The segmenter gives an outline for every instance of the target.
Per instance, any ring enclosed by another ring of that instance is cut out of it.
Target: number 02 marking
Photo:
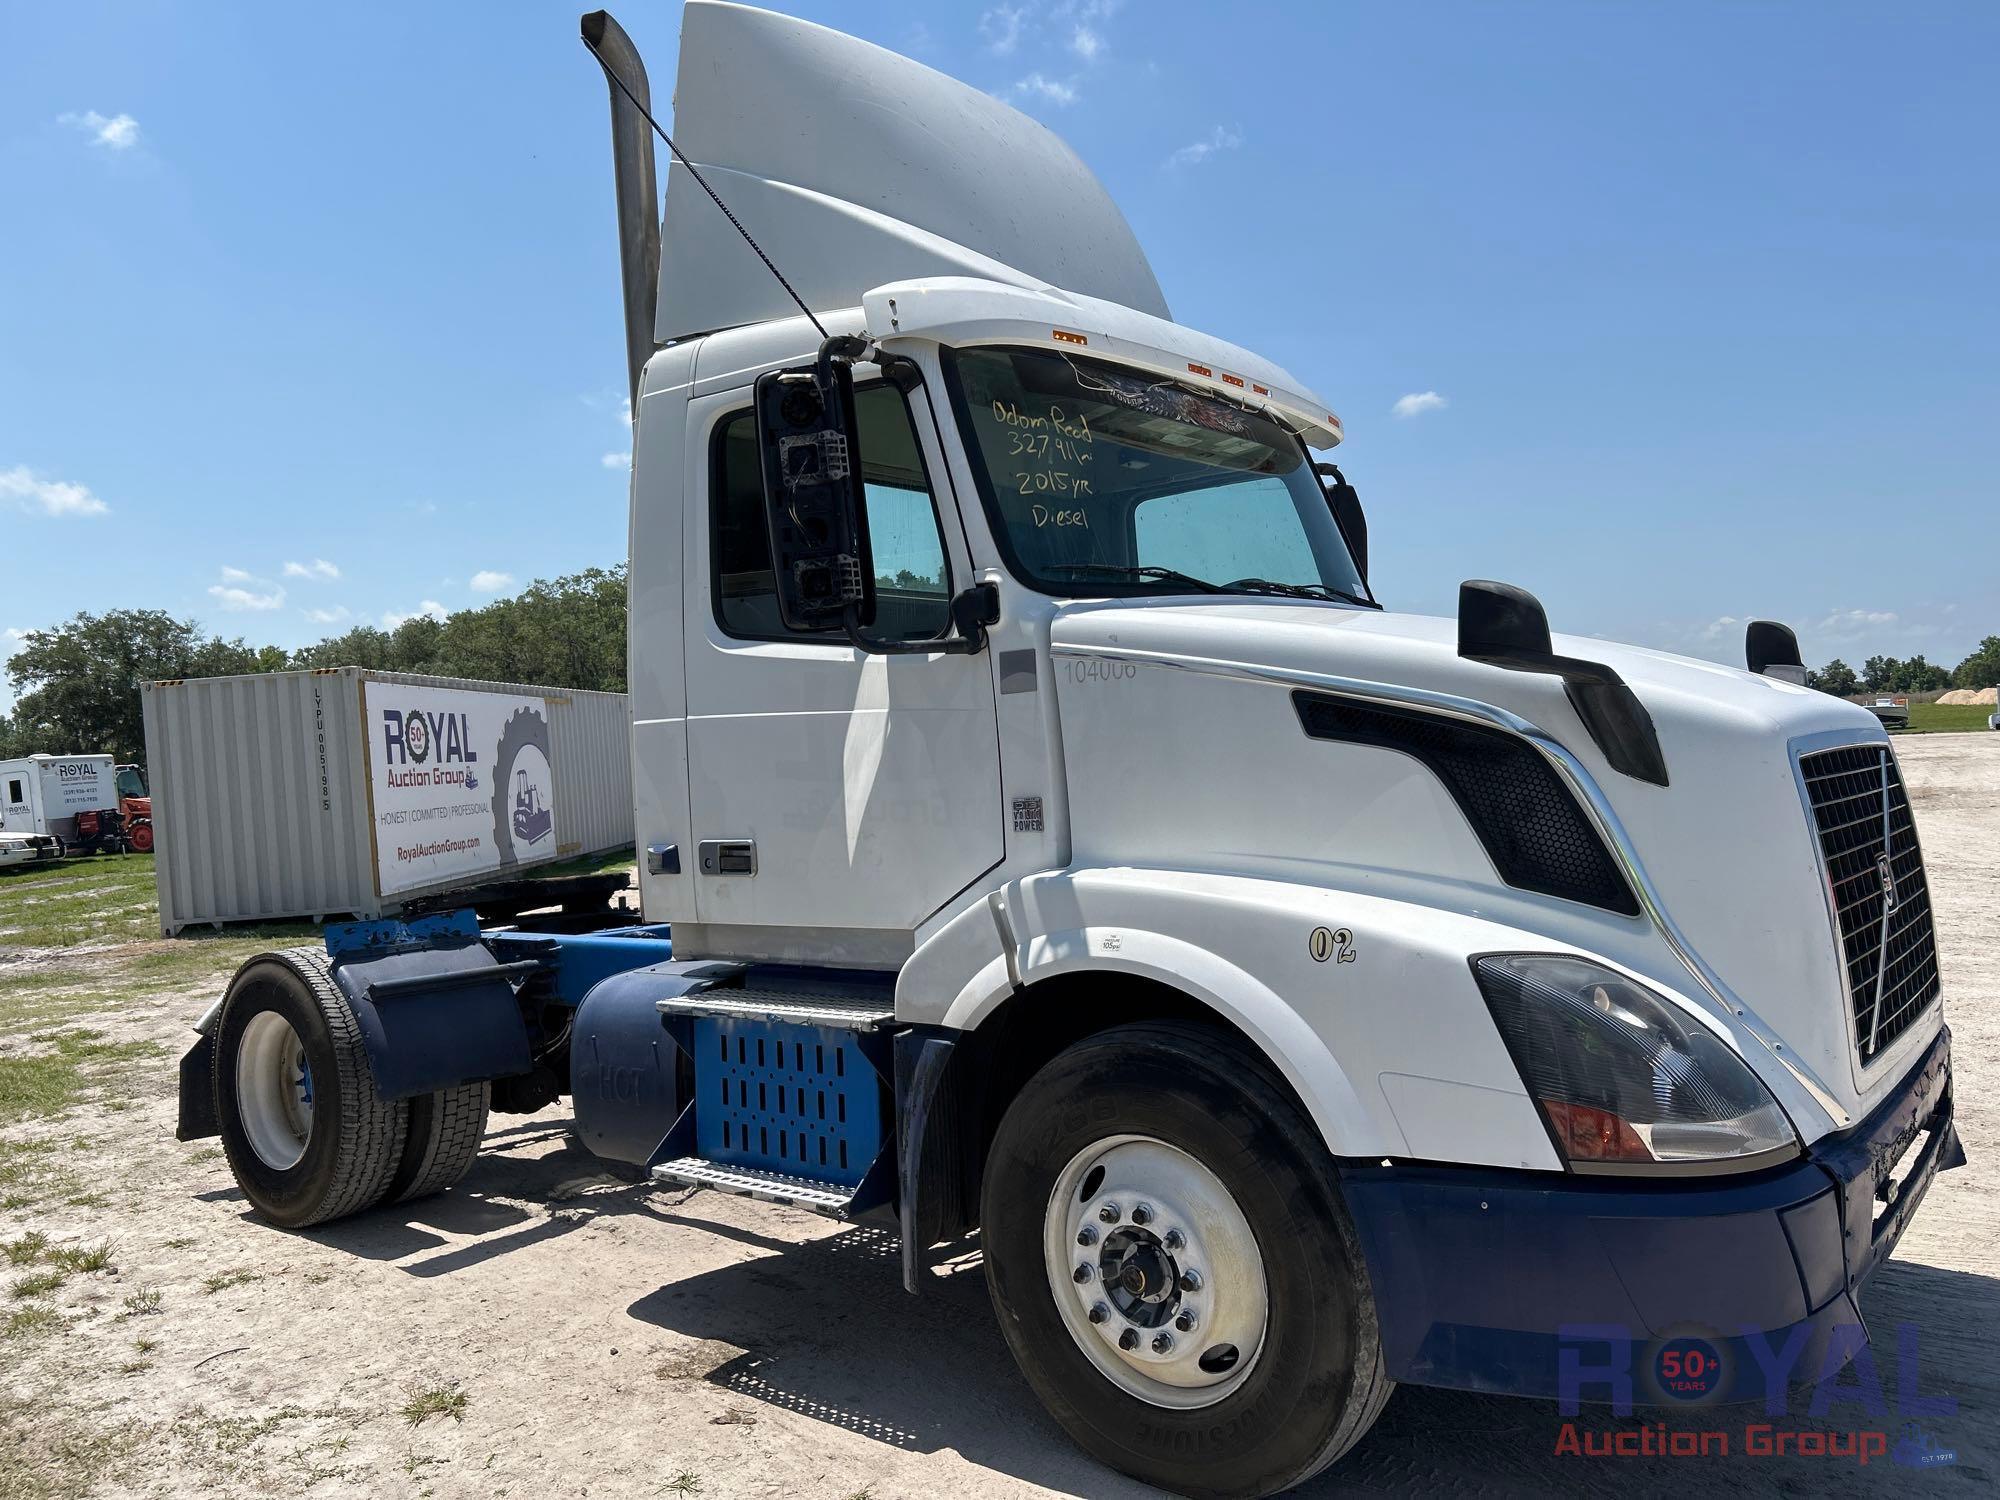
[[[1336,956],[1339,963],[1355,962],[1356,955],[1351,931],[1345,928],[1333,929],[1322,926],[1314,929],[1309,937],[1309,953],[1316,963],[1325,963]]]

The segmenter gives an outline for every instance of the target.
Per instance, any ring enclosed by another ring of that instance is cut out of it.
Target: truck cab
[[[443,1122],[570,1095],[585,1143],[673,1180],[896,1225],[912,1292],[935,1245],[977,1231],[999,1321],[1026,1377],[1077,1441],[1122,1471],[1190,1494],[1265,1495],[1301,1481],[1360,1439],[1396,1381],[1553,1397],[1575,1338],[1614,1343],[1646,1400],[1650,1350],[1696,1337],[1717,1357],[1720,1400],[1759,1394],[1778,1347],[1793,1379],[1817,1376],[1935,1172],[1961,1162],[1924,862],[1893,750],[1868,711],[1805,688],[1789,631],[1753,625],[1742,670],[1555,633],[1524,589],[1470,580],[1455,620],[1396,613],[1375,592],[1362,503],[1330,456],[1345,434],[1328,403],[1271,361],[1174,321],[1132,232],[1084,165],[1042,126],[932,70],[808,23],[701,0],[686,7],[664,221],[657,218],[645,70],[613,20],[583,19],[611,87],[634,417],[629,626],[636,834],[646,927],[583,936],[364,923],[244,967],[184,1068],[183,1133],[221,1133],[249,1198],[278,1223],[308,1223],[443,1184]],[[365,1162],[312,1135],[336,1086],[382,1137]]]

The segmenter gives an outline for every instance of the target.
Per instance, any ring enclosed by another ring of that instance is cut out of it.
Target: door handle
[[[699,869],[706,876],[755,875],[757,866],[756,847],[753,839],[701,841],[698,846]]]

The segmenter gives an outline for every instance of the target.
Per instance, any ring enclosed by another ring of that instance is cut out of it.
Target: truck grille
[[[1849,988],[1858,1053],[1864,1065],[1872,1060],[1922,1014],[1939,990],[1934,931],[1923,862],[1905,788],[1895,758],[1886,745],[1855,745],[1802,754],[1798,765],[1818,836]]]

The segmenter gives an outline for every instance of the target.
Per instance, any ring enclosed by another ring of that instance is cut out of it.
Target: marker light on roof
[[[1212,377],[1212,370],[1207,366],[1190,362],[1187,366],[1188,372],[1204,377]]]
[[[1088,345],[1087,337],[1081,334],[1058,328],[1052,330],[1052,337],[1058,341],[1079,345]]]

